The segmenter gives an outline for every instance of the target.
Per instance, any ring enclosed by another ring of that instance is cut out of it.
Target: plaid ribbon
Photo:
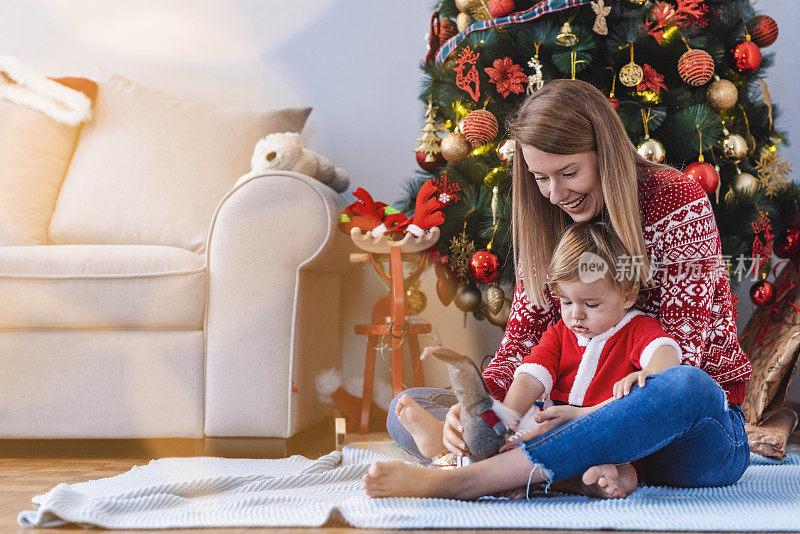
[[[531,21],[543,15],[554,12],[586,4],[591,0],[542,0],[528,10],[510,15],[506,17],[477,22],[468,27],[465,31],[458,34],[450,39],[442,45],[436,56],[436,64],[441,65],[466,37],[468,34],[486,29]]]

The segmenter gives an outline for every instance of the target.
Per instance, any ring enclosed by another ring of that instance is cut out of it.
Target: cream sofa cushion
[[[0,245],[46,245],[48,227],[62,181],[66,172],[80,133],[80,126],[70,126],[56,121],[38,109],[6,100],[0,100]],[[84,89],[91,100],[92,81],[82,79],[49,80],[42,78],[47,90],[55,94]]]
[[[204,257],[176,247],[150,246],[45,245],[41,246],[10,246],[0,248],[0,329],[92,329],[125,328],[203,329],[206,272]]]
[[[211,219],[218,203],[239,177],[248,171],[252,151],[257,140],[270,133],[302,130],[311,108],[259,112],[189,103],[167,94],[143,87],[118,75],[100,83],[92,124],[86,125],[63,184],[50,225],[50,242],[56,244],[134,244],[175,246],[199,253],[203,253]]]

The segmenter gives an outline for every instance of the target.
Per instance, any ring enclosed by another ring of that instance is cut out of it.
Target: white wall
[[[305,134],[307,144],[349,171],[353,185],[366,187],[376,198],[391,202],[399,197],[404,179],[413,175],[416,166],[412,152],[421,124],[422,107],[417,100],[420,77],[418,64],[424,56],[431,0],[413,0],[405,2],[342,0],[305,0],[301,2],[259,0],[0,0],[0,53],[13,55],[51,75],[91,75],[96,67],[121,74],[145,84],[208,103],[260,108],[305,105],[314,106]],[[769,74],[770,92],[784,112],[779,124],[797,138],[800,109],[796,96],[798,55],[789,36],[800,22],[795,0],[759,0],[759,10],[776,18],[781,28],[781,38],[769,49],[777,52],[776,65]],[[465,350],[473,346],[476,360],[495,349],[502,331],[484,322],[477,328],[462,329],[463,315],[452,306],[444,309],[437,300],[430,271],[422,281],[430,306],[423,316],[435,321],[441,342]],[[368,317],[370,303],[383,293],[377,280],[356,268],[346,282],[351,294],[342,328],[350,333],[350,325]],[[346,373],[360,374],[364,341],[351,335],[345,340]],[[800,169],[800,144],[784,150],[784,157]],[[750,316],[749,299],[742,292],[740,326]]]

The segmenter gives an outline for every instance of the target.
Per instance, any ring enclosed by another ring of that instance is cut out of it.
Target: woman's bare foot
[[[373,462],[368,471],[362,478],[364,488],[368,496],[372,498],[393,497],[450,497],[457,498],[457,495],[447,495],[444,491],[445,486],[442,482],[447,475],[449,471],[414,466],[397,461],[388,462]]]
[[[412,437],[420,452],[424,456],[432,458],[445,450],[442,439],[444,424],[424,409],[408,395],[404,394],[398,399],[395,410],[398,419]]]
[[[583,474],[580,481],[579,493],[591,497],[606,499],[620,499],[625,498],[636,490],[638,482],[637,474],[633,466],[629,463],[620,465],[606,464],[592,467]]]

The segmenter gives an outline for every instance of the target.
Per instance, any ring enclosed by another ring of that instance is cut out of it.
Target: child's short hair
[[[564,232],[557,245],[548,268],[548,284],[554,293],[558,293],[557,286],[559,282],[569,282],[587,279],[581,275],[581,269],[587,269],[587,259],[591,261],[593,256],[585,256],[586,253],[595,254],[594,260],[603,260],[607,266],[605,277],[615,289],[623,293],[634,293],[634,300],[639,293],[638,275],[634,271],[637,264],[628,252],[611,226],[603,222],[581,222],[570,225]],[[626,265],[626,268],[620,269],[620,265]]]

